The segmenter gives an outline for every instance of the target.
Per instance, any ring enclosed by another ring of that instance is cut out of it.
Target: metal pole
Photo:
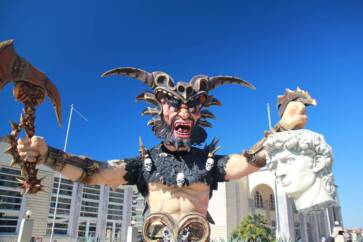
[[[52,241],[54,232],[55,222],[57,210],[58,200],[59,199],[60,187],[62,176],[60,172],[59,175],[59,181],[57,189],[55,205],[53,216],[52,226],[50,238],[50,242]],[[71,104],[71,108],[68,122],[67,127],[66,135],[65,140],[63,151],[65,152],[67,147],[68,139],[70,129],[71,119],[72,121],[73,109],[74,109],[73,104]]]
[[[276,239],[278,239],[279,235],[280,226],[279,211],[278,194],[277,188],[276,175],[276,168],[275,171],[275,178],[274,182],[275,190],[275,205],[276,223]],[[271,131],[272,127],[271,121],[270,108],[269,103],[267,103],[267,108],[268,122],[269,128]]]
[[[267,108],[268,122],[269,129],[272,129],[271,118],[270,111],[270,107],[268,102],[267,104]]]

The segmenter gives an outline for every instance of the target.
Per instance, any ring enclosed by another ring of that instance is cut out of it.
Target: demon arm
[[[114,187],[128,183],[125,179],[126,172],[126,168],[124,160],[113,160],[106,162],[99,162],[83,156],[78,156],[69,154],[62,151],[58,149],[52,147],[48,147],[48,154],[43,164],[61,173],[66,177],[74,181],[80,182],[85,184],[94,185],[102,185],[100,184],[108,185]]]
[[[288,104],[284,105],[284,110],[281,118],[277,125],[269,131],[265,133],[264,137],[258,142],[249,150],[245,151],[241,154],[232,154],[228,156],[227,162],[225,166],[225,180],[229,180],[238,179],[242,177],[250,174],[262,167],[266,165],[266,156],[263,144],[264,144],[267,138],[271,133],[278,132],[286,131],[287,130],[303,128],[305,125],[307,120],[306,111],[306,105],[310,105],[300,100],[290,100]]]

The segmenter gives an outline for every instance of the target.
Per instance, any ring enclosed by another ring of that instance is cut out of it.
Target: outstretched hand
[[[39,136],[33,136],[31,139],[27,137],[22,138],[18,139],[18,143],[17,147],[20,157],[25,161],[30,162],[43,163],[45,160],[48,151],[48,147],[43,138]]]
[[[284,112],[282,117],[279,122],[280,125],[284,128],[288,130],[295,129],[301,129],[305,127],[307,120],[306,110],[306,106],[302,102],[296,101],[293,101],[289,102]]]

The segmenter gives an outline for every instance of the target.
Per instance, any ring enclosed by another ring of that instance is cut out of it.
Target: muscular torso
[[[109,161],[108,165],[106,164],[101,165],[98,171],[91,176],[87,177],[87,184],[107,184],[115,187],[121,184],[137,185],[138,191],[146,198],[151,214],[160,212],[169,214],[176,220],[191,212],[197,212],[208,218],[208,203],[213,191],[217,189],[218,183],[225,181],[225,169],[229,156],[223,156],[217,155],[213,156],[214,164],[210,169],[206,169],[206,162],[208,158],[208,152],[215,148],[208,146],[204,149],[192,148],[190,152],[168,152],[160,144],[148,151],[152,162],[151,169],[147,169],[145,161],[142,157],[138,157],[130,159]],[[69,177],[78,177],[82,174],[82,169],[70,165],[63,168],[62,173]],[[177,178],[181,174],[183,178]],[[83,158],[73,157],[82,160]]]
[[[151,213],[157,213],[159,212],[166,213],[172,216],[176,221],[180,218],[191,212],[197,212],[205,216],[207,215],[210,187],[203,183],[194,183],[188,186],[183,187],[162,185],[164,184],[155,182],[150,182],[148,185],[149,193],[147,197],[147,200],[149,207]]]

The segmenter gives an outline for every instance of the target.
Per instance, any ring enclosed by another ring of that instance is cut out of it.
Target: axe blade
[[[19,56],[16,52],[13,44],[15,40],[7,40],[0,43],[0,90],[7,84],[12,81],[15,83],[19,81],[26,82],[31,84],[42,89],[45,95],[49,97],[54,106],[58,123],[61,125],[62,114],[61,111],[61,102],[60,95],[57,89],[53,83],[49,80],[45,74],[34,67],[27,61]]]

